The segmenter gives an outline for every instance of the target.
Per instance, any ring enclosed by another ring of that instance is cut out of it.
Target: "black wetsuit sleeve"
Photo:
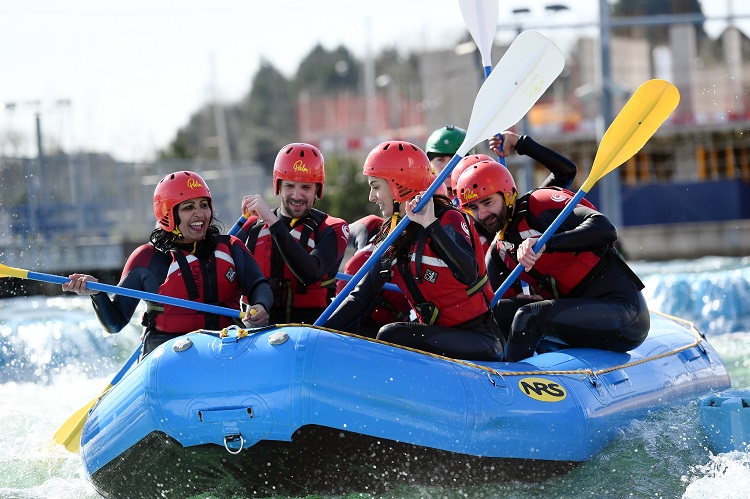
[[[118,295],[111,299],[104,291],[91,296],[93,306],[99,320],[107,332],[116,333],[123,329],[130,321],[140,301],[139,299]],[[146,267],[134,267],[128,274],[123,277],[117,286],[152,293],[158,293],[159,285],[156,276]]]
[[[541,164],[551,172],[549,176],[543,182],[540,187],[556,186],[557,187],[568,188],[572,183],[577,173],[577,166],[571,160],[552,150],[536,142],[528,136],[524,135],[516,143],[515,150],[519,154],[528,156]]]
[[[604,215],[593,209],[583,206],[577,206],[562,224],[555,234],[547,241],[545,251],[549,253],[556,252],[574,252],[595,250],[613,244],[617,239],[617,232],[615,226]],[[561,210],[543,212],[540,218],[540,224],[537,228],[541,231],[552,223]],[[530,221],[532,226],[537,225]]]
[[[495,244],[493,244],[488,252],[486,253],[485,260],[490,283],[493,290],[497,290],[502,284],[510,273],[510,271],[502,260]]]
[[[367,227],[364,223],[360,222],[355,222],[349,225],[350,229],[350,237],[348,243],[349,247],[353,248],[354,250],[358,250],[364,248],[368,244],[369,236]]]
[[[279,221],[270,226],[269,230],[285,262],[293,274],[304,284],[308,285],[320,281],[337,267],[340,258],[338,246],[337,235],[333,227],[327,227],[316,237],[314,249],[310,252],[305,249],[291,235],[289,229],[285,227],[283,222]]]
[[[263,274],[254,258],[241,241],[237,241],[237,243],[231,245],[231,253],[240,277],[240,281],[242,286],[242,294],[247,297],[248,303],[252,305],[256,304],[260,304],[268,311],[270,311],[274,301],[272,291],[268,280]]]
[[[466,240],[463,236],[457,233],[454,226],[449,223],[443,226],[440,220],[437,220],[424,229],[430,238],[430,244],[433,249],[448,266],[457,279],[466,284],[471,284],[477,279],[479,267],[476,261],[476,256],[474,250],[470,242]]]
[[[363,315],[365,314],[370,307],[390,275],[390,269],[385,269],[385,272],[381,272],[381,262],[376,262],[331,315],[323,326],[325,327],[338,330],[346,330]]]

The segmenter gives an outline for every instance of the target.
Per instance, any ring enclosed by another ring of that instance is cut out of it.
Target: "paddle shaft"
[[[125,375],[135,363],[138,359],[140,355],[143,345],[139,344],[128,359],[120,369],[115,375],[110,382],[110,387],[116,385]]]
[[[392,283],[386,283],[383,287],[383,289],[389,291],[402,292],[400,288],[396,285]],[[352,275],[347,274],[339,272],[336,274],[336,278],[343,281],[348,281],[352,279]]]
[[[244,225],[247,221],[249,214],[248,212],[247,214],[245,214],[241,215],[232,227],[228,232],[228,235],[236,236],[237,233],[242,229]]]
[[[172,297],[138,290],[95,282],[87,281],[86,288],[91,290],[116,294],[133,298],[175,306],[225,316],[241,319],[245,317],[245,313],[238,310],[187,300]],[[62,285],[70,282],[72,280],[67,277],[36,272],[28,271],[26,278],[32,280]]]

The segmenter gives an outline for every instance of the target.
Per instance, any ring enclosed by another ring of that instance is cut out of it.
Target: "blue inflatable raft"
[[[92,409],[82,434],[81,453],[90,481],[106,497],[185,497],[206,493],[241,496],[377,493],[403,483],[442,486],[513,478],[544,479],[592,457],[610,443],[624,425],[656,409],[688,402],[730,386],[729,375],[715,351],[690,323],[652,313],[651,333],[643,345],[627,354],[580,348],[544,353],[517,363],[468,362],[436,356],[334,331],[308,326],[271,327],[252,331],[196,332],[165,343],[135,367]]]

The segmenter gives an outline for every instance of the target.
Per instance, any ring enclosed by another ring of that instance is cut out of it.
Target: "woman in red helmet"
[[[385,220],[373,243],[381,243],[403,215],[408,215],[411,222],[384,255],[370,270],[327,321],[326,327],[344,330],[366,313],[386,281],[390,279],[402,290],[416,314],[418,322],[397,322],[382,327],[377,334],[377,339],[455,358],[478,360],[496,360],[502,349],[501,336],[488,307],[492,294],[488,281],[480,242],[472,220],[453,205],[448,197],[437,194],[417,213],[413,212],[422,193],[429,185],[432,178],[428,157],[420,148],[408,142],[388,140],[371,151],[364,163],[363,172],[368,178],[370,189],[369,200],[377,204]]]
[[[534,351],[568,346],[599,348],[616,351],[627,351],[640,345],[646,338],[650,323],[647,305],[641,291],[644,285],[613,248],[617,235],[615,227],[585,199],[580,202],[539,253],[534,254],[533,245],[573,197],[574,193],[558,187],[539,188],[519,197],[513,178],[505,167],[494,161],[484,161],[473,164],[458,177],[457,186],[461,206],[470,209],[478,219],[497,234],[486,257],[488,271],[493,289],[498,289],[510,272],[518,265],[525,267],[519,279],[529,284],[533,297],[524,296],[518,282],[513,285],[492,311],[501,329],[509,334],[504,355],[505,361],[518,361],[533,355]]]
[[[245,297],[255,311],[248,313],[247,326],[256,327],[267,325],[272,299],[271,289],[257,264],[243,243],[237,237],[222,235],[213,213],[211,194],[204,180],[194,172],[180,171],[168,175],[159,182],[154,193],[154,211],[158,225],[151,233],[150,242],[139,247],[129,257],[117,286],[235,309],[239,309],[241,297]],[[143,318],[144,331],[142,357],[164,342],[179,335],[199,329],[221,329],[233,324],[236,319],[174,306],[147,302],[147,310]],[[90,275],[73,274],[70,281],[62,286],[63,291],[90,295],[99,320],[108,332],[117,333],[128,324],[138,304],[138,299],[117,295],[112,300],[107,294],[86,289],[86,281],[98,281]]]

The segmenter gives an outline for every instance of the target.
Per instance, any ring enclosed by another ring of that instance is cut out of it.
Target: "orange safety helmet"
[[[316,192],[318,199],[322,198],[323,186],[325,179],[325,168],[323,155],[317,147],[306,143],[292,143],[283,147],[278,153],[274,162],[273,180],[275,195],[279,195],[281,179],[294,182],[311,183],[318,183]]]
[[[470,166],[480,161],[495,161],[490,156],[483,154],[472,154],[462,158],[451,172],[451,188],[452,194],[455,198],[457,195],[457,181],[461,173]]]
[[[501,193],[509,210],[515,202],[517,191],[512,175],[506,167],[495,161],[481,161],[469,166],[459,177],[456,184],[457,196],[462,207],[469,203],[477,201],[496,192]]]
[[[155,188],[153,200],[155,216],[159,226],[168,233],[175,229],[175,219],[174,208],[179,204],[190,199],[206,197],[213,212],[211,193],[205,181],[196,173],[189,171],[179,171],[170,174],[161,179]]]
[[[382,178],[388,182],[395,202],[401,202],[411,199],[430,185],[430,181],[433,177],[429,161],[426,154],[417,146],[409,142],[403,141],[387,141],[378,145],[368,154],[363,167],[363,175]]]

